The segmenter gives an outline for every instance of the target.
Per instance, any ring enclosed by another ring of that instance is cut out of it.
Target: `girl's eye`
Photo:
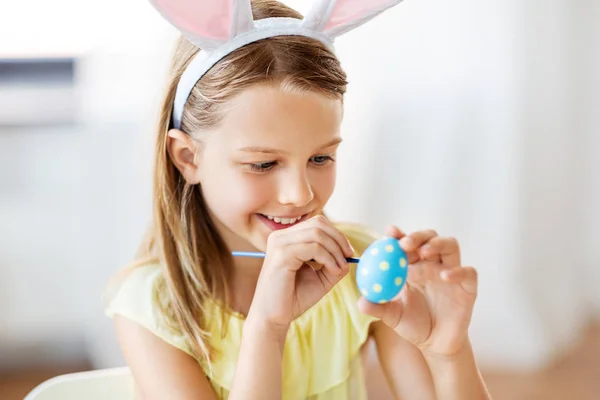
[[[310,159],[312,163],[318,166],[323,166],[328,164],[331,162],[335,161],[332,156],[325,155],[321,155],[323,156],[315,156]]]
[[[265,172],[271,169],[275,166],[276,162],[260,162],[262,163],[248,164],[251,170],[255,172]]]

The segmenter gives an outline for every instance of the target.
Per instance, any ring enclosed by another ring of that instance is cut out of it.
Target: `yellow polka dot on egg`
[[[380,293],[381,292],[383,288],[382,289],[382,285],[376,283],[372,286],[373,290],[377,293]]]
[[[361,269],[361,273],[363,276],[367,276],[369,274],[369,270],[367,268],[363,268]]]
[[[407,261],[403,256],[400,260],[400,266],[404,268],[407,266]]]
[[[379,304],[385,304],[389,301],[385,300],[381,300],[380,299]]]
[[[396,286],[400,286],[402,283],[402,279],[401,277],[397,277],[395,280],[395,282]]]
[[[382,261],[379,265],[380,269],[383,271],[387,271],[389,268],[389,263],[386,261]]]
[[[394,247],[391,245],[387,245],[385,248],[385,249],[388,253],[392,253],[394,251]]]
[[[370,252],[371,254],[372,255],[377,255],[379,251],[379,249],[377,248],[373,248],[373,250],[372,248]]]
[[[368,291],[367,290],[363,288],[362,290],[361,288],[361,293],[363,296],[367,296],[368,295]]]

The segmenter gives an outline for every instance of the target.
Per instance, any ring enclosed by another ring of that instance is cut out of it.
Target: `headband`
[[[401,0],[316,0],[304,19],[288,18],[267,18],[254,21],[252,13],[250,0],[149,0],[164,18],[182,33],[187,39],[201,50],[189,64],[182,75],[178,84],[174,102],[172,117],[173,127],[180,130],[184,107],[193,88],[206,72],[220,60],[232,52],[250,43],[270,37],[295,35],[309,37],[321,42],[333,51],[333,43],[335,38],[365,23],[384,11],[398,4]]]

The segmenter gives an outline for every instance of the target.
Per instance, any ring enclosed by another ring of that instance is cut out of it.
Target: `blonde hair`
[[[175,48],[166,92],[160,113],[155,152],[153,224],[138,254],[136,265],[144,264],[153,259],[159,261],[165,268],[161,289],[166,290],[168,304],[163,305],[167,319],[186,339],[195,358],[211,360],[215,350],[210,346],[205,317],[206,299],[216,299],[227,308],[230,298],[228,283],[233,258],[211,219],[199,185],[188,185],[169,157],[167,150],[167,133],[170,127],[171,115],[177,84],[185,68],[200,49],[180,36]],[[313,39],[297,36],[283,36],[264,39],[240,48],[220,61],[199,80],[189,97],[183,113],[181,129],[192,137],[218,124],[224,113],[223,104],[251,85],[264,84],[279,84],[283,90],[300,91],[314,91],[329,97],[342,98],[346,89],[346,75],[336,57],[321,43]],[[271,17],[303,18],[300,14],[279,2],[270,0],[252,1],[252,9],[255,20]]]

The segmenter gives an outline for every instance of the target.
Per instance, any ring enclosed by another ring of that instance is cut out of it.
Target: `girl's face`
[[[341,141],[340,128],[342,117],[342,102],[313,92],[293,93],[283,91],[277,85],[261,85],[246,89],[229,103],[223,120],[216,129],[203,137],[195,162],[196,168],[185,176],[188,181],[195,180],[201,184],[202,192],[210,212],[222,235],[231,250],[265,250],[268,235],[275,230],[282,229],[321,213],[334,189],[336,177],[336,151]]]

